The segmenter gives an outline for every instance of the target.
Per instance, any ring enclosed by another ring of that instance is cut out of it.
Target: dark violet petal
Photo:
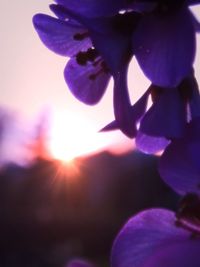
[[[187,150],[186,152],[190,155],[188,155],[191,159],[198,173],[200,174],[200,117],[197,118],[192,120],[189,124],[187,128],[187,132],[183,141],[184,142],[184,146],[188,149]]]
[[[137,60],[145,75],[150,79],[153,84],[163,87],[176,87],[181,81],[191,70],[195,54],[195,33],[193,23],[193,19],[191,13],[187,8],[183,8],[179,13],[169,16],[157,16],[153,14],[146,15],[141,21],[137,29],[133,35],[133,49],[136,55]]]
[[[195,267],[199,267],[200,265],[200,254],[199,250],[200,246],[200,240],[188,240],[181,242],[177,242],[170,244],[164,248],[160,248],[160,250],[156,253],[145,263],[143,267],[190,267],[188,266]]]
[[[200,194],[200,136],[198,141],[194,140],[195,141],[191,140],[192,141],[188,143],[188,152],[189,156],[191,159],[193,163],[194,167],[197,173],[198,171],[199,175],[199,182],[198,186],[199,192]]]
[[[85,17],[69,9],[65,9],[65,11],[72,20],[75,20],[82,24],[86,28],[88,29],[90,37],[94,46],[104,59],[106,63],[110,69],[111,73],[113,74],[123,67],[130,60],[131,56],[131,34],[123,34],[118,30],[117,26],[113,27],[113,24],[117,22],[115,20],[113,17],[105,18],[91,18]],[[139,15],[134,13],[131,21],[134,25],[138,19]]]
[[[125,65],[121,70],[114,75],[114,111],[116,124],[114,124],[115,128],[117,125],[120,130],[126,135],[131,138],[135,137],[137,131],[136,126],[136,124],[143,115],[146,109],[148,97],[149,95],[149,90],[147,90],[143,96],[142,96],[132,107],[130,102],[127,84],[127,70],[128,66]],[[103,128],[107,130],[108,130],[110,125],[111,125],[112,127],[114,122]]]
[[[101,67],[98,65],[94,67],[92,62],[88,62],[87,65],[83,65],[83,66],[78,64],[75,58],[71,58],[68,62],[64,71],[65,80],[68,85],[70,90],[76,98],[85,103],[86,104],[93,105],[97,103],[102,97],[107,87],[110,78],[110,74],[100,70]],[[95,76],[95,78],[91,78],[91,74]]]
[[[130,55],[130,39],[127,37],[116,33],[118,32],[112,31],[114,32],[109,32],[106,34],[101,34],[94,32],[92,32],[91,37],[95,47],[100,53],[102,56],[113,74],[121,69],[126,64],[130,57],[126,55]]]
[[[196,32],[200,32],[200,23],[194,15],[193,16],[193,24],[196,31]]]
[[[120,127],[119,123],[114,120],[115,121],[113,121],[105,126],[99,131],[101,132],[111,131],[114,130],[118,130]]]
[[[58,4],[62,5],[71,10],[74,11],[79,14],[89,17],[93,17],[106,16],[115,14],[125,6],[127,2],[127,0],[114,0],[116,1],[110,0],[100,0],[96,1],[92,0],[78,0],[74,1],[68,0],[55,0]]]
[[[128,136],[132,138],[135,137],[137,131],[136,126],[137,123],[143,115],[146,109],[148,97],[149,95],[149,90],[147,90],[143,96],[131,107],[131,119],[130,117],[132,131],[132,135],[130,136]],[[119,122],[118,122],[115,120],[113,121],[100,130],[101,131],[107,131],[116,130],[121,128]]]
[[[130,115],[131,125],[134,125],[134,129],[136,129],[136,125],[144,114],[147,106],[147,103],[150,91],[148,89],[143,95],[135,104],[131,106],[131,113]],[[123,94],[123,90],[121,93],[125,96],[124,97],[124,104],[126,101],[125,93]],[[119,103],[123,97],[120,97],[120,95],[115,97],[118,98],[119,98]],[[116,110],[117,108],[117,104],[118,100],[116,100]],[[120,93],[120,88],[119,91]],[[123,87],[122,85],[121,87]],[[125,89],[124,91],[125,92]],[[135,135],[135,132],[134,133]]]
[[[121,131],[126,135],[131,138],[135,136],[136,130],[136,126],[132,118],[132,109],[128,91],[127,82],[127,67],[129,66],[124,66],[124,68],[119,71],[114,77],[114,105],[114,111],[115,119],[118,124]]]
[[[186,123],[186,109],[184,104],[177,89],[165,89],[145,115],[141,121],[140,127],[140,131],[145,134],[156,137],[164,137],[169,138],[182,136],[184,132]]]
[[[69,10],[67,9],[63,6],[55,4],[54,4],[49,5],[49,6],[51,10],[55,15],[55,16],[61,20],[67,21],[69,24],[69,22],[74,25],[77,25],[79,27],[83,27],[88,28],[84,25],[82,24],[80,15],[75,14]]]
[[[68,13],[66,13],[66,11],[64,7],[60,5],[52,4],[49,6],[51,10],[59,19],[64,20],[68,18]]]
[[[74,55],[78,52],[82,50],[86,50],[88,48],[92,46],[91,41],[88,37],[80,41],[74,40],[74,35],[86,33],[87,31],[86,29],[72,22],[68,21],[63,21],[49,16],[44,14],[38,14],[33,17],[33,23],[36,30],[42,42],[51,50],[61,55],[70,57]]]
[[[191,88],[192,94],[191,98],[189,102],[190,110],[191,119],[194,119],[200,117],[200,95],[198,85],[196,80],[194,79],[190,82],[192,82],[192,84]]]
[[[169,145],[170,141],[166,139],[161,137],[157,137],[149,136],[144,134],[139,131],[138,132],[135,140],[137,149],[138,149],[142,152],[148,154],[154,154],[158,153],[162,151]]]
[[[154,10],[156,6],[157,5],[155,1],[148,2],[148,1],[145,2],[133,1],[133,3],[130,3],[129,8],[133,9],[134,11],[142,13],[145,12],[150,12]]]
[[[199,194],[200,190],[199,191],[200,179],[200,172],[196,165],[191,156],[191,151],[192,147],[187,143],[185,139],[178,139],[170,144],[166,149],[160,159],[159,168],[159,172],[163,180],[174,190],[181,195],[192,192]],[[193,151],[200,162],[199,151]]]
[[[95,265],[85,260],[81,259],[74,259],[70,261],[69,261],[66,266],[67,267],[95,267]]]
[[[142,96],[132,107],[132,113],[133,119],[135,122],[135,123],[139,122],[139,121],[144,114],[146,110],[147,106],[147,104],[150,92],[149,88]]]
[[[187,4],[189,5],[193,5],[200,4],[200,0],[187,0]]]
[[[185,135],[184,138],[185,142],[188,144],[192,142],[199,142],[200,140],[200,117],[198,117],[194,119],[187,125],[187,130]]]
[[[167,210],[161,209],[152,209],[140,213],[130,219],[124,226],[114,242],[112,250],[111,261],[112,267],[143,267],[146,262],[156,253],[162,248],[164,249],[165,246],[179,242],[189,240],[189,233],[182,229],[175,226],[175,216],[173,212]]]
[[[98,26],[95,25],[100,21],[102,21],[102,19],[96,18],[92,18],[84,17],[78,13],[67,8],[61,5],[51,4],[49,6],[52,12],[60,19],[65,21],[69,21],[74,25],[76,25],[80,27],[90,28],[98,29]],[[106,20],[105,18],[104,20]]]

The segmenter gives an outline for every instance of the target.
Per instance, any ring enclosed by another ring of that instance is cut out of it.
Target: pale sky
[[[47,0],[19,0],[17,1],[0,1],[0,14],[1,19],[0,28],[1,37],[0,46],[0,82],[1,86],[0,91],[0,106],[2,106],[13,109],[27,116],[35,116],[46,107],[50,106],[57,110],[70,110],[70,112],[77,111],[94,122],[97,130],[104,126],[113,119],[112,100],[112,90],[111,86],[104,96],[102,100],[98,105],[91,107],[85,105],[75,99],[68,90],[63,77],[63,72],[66,62],[66,58],[57,55],[47,49],[40,41],[32,25],[32,18],[35,13],[50,13],[47,6],[53,1]],[[140,73],[134,64],[132,64],[129,73],[129,79],[131,94],[136,99],[147,87],[149,83]],[[111,138],[125,144],[128,140],[119,131],[108,135]],[[196,67],[196,76],[200,82],[200,67]],[[200,53],[198,53],[196,61],[200,62]],[[200,15],[200,7],[198,11]]]

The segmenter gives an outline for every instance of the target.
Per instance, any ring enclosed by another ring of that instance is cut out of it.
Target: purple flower
[[[159,169],[160,174],[163,180],[174,190],[181,195],[192,192],[198,194],[200,193],[200,117],[188,123],[186,134],[182,138],[176,139],[172,141],[165,151],[160,160]]]
[[[113,100],[115,120],[101,130],[108,130],[119,129],[129,137],[135,137],[137,132],[137,124],[145,113],[149,90],[141,97],[135,105],[131,107],[127,83],[127,72],[129,63],[134,53],[143,71],[155,86],[171,90],[164,90],[157,103],[153,105],[142,121],[137,140],[138,146],[143,147],[146,140],[153,140],[153,144],[159,139],[159,148],[169,143],[165,138],[173,137],[181,134],[185,124],[184,112],[180,109],[184,108],[179,99],[178,88],[181,82],[191,71],[195,53],[195,34],[198,23],[188,8],[189,4],[200,3],[196,1],[180,1],[173,3],[166,1],[142,1],[116,0],[117,1],[103,0],[98,1],[84,0],[73,1],[67,0],[57,0],[58,5],[50,5],[51,9],[58,18],[54,18],[43,14],[36,15],[33,19],[34,25],[42,41],[48,48],[61,55],[70,57],[64,72],[65,79],[72,93],[82,102],[92,105],[99,102],[105,91],[111,75],[114,79],[114,93]],[[166,105],[170,100],[173,108],[167,113]],[[168,114],[166,126],[163,125],[163,116]],[[174,118],[170,121],[172,113]],[[124,9],[124,14],[119,12]],[[179,121],[178,125],[175,121]]]
[[[133,32],[140,18],[139,14],[135,12],[130,12],[123,14],[117,14],[111,17],[89,18],[83,16],[75,13],[68,9],[68,1],[57,1],[65,6],[57,5],[51,5],[51,9],[59,18],[55,18],[42,14],[38,14],[32,19],[40,38],[47,47],[60,55],[69,56],[70,59],[66,66],[64,73],[65,79],[71,91],[78,99],[87,104],[96,104],[101,98],[104,93],[111,75],[114,79],[114,112],[118,127],[127,135],[132,138],[135,134],[134,115],[131,107],[127,85],[127,70],[129,62],[132,56],[131,40]]]
[[[98,76],[95,80],[90,78],[90,76],[99,71],[100,65],[93,66],[93,57],[95,60],[96,54],[95,56],[96,51],[92,47],[92,43],[90,38],[88,38],[88,30],[82,25],[68,15],[63,7],[57,6],[52,5],[51,8],[61,19],[54,18],[47,15],[39,14],[33,17],[33,22],[36,29],[42,42],[51,50],[60,55],[64,56],[71,57],[71,59],[68,63],[66,68],[74,64],[77,68],[76,75],[74,78],[73,67],[70,68],[72,73],[70,77],[71,81],[71,85],[70,88],[73,94],[80,100],[88,104],[93,104],[99,101],[103,94],[110,78],[110,74],[106,71],[102,71],[102,75]]]
[[[113,267],[175,267],[179,266],[184,267],[198,267],[200,262],[200,252],[199,254],[200,243],[199,232],[197,233],[193,230],[185,229],[181,219],[176,217],[174,213],[168,210],[160,209],[152,209],[140,213],[133,217],[127,222],[118,235],[113,245],[111,261]]]

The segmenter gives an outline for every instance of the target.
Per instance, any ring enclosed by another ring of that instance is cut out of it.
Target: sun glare
[[[52,114],[52,119],[50,129],[49,143],[49,147],[51,155],[55,158],[63,161],[68,162],[72,160],[76,157],[88,154],[93,153],[101,149],[102,149],[108,145],[108,140],[103,134],[99,133],[97,127],[88,119],[82,115],[74,112],[60,112]]]

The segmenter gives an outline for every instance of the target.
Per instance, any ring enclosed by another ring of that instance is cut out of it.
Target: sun
[[[53,158],[68,162],[79,156],[81,156],[92,153],[104,148],[108,145],[108,141],[106,137],[102,133],[98,133],[97,127],[85,116],[79,113],[75,112],[63,111],[58,112],[53,112],[50,125],[49,136],[49,144],[48,146],[51,154]]]

